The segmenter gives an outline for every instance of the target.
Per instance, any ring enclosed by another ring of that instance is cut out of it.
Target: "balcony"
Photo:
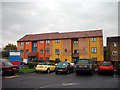
[[[79,53],[74,53],[73,52],[72,57],[79,57]]]

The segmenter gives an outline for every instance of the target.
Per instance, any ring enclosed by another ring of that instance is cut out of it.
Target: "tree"
[[[104,46],[104,60],[107,61],[108,61],[108,57],[107,46]]]
[[[16,51],[17,49],[16,45],[10,44],[6,45],[3,49],[2,53],[2,57],[4,57],[8,58],[9,56],[9,51]]]

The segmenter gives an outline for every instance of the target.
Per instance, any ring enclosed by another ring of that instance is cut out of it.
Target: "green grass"
[[[34,72],[36,70],[34,69],[29,69],[31,68],[26,69],[22,68],[18,71],[21,72]]]

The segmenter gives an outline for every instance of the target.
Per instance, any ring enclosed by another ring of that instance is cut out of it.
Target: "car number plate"
[[[60,71],[64,71],[62,70],[57,70]]]
[[[87,67],[85,66],[79,66],[82,67]]]
[[[17,68],[12,68],[15,69]]]
[[[102,67],[106,69],[109,67]]]
[[[41,68],[44,66],[39,66]]]

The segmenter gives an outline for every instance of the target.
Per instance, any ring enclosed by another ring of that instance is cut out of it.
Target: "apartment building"
[[[20,51],[21,51],[21,58],[24,59],[28,59],[29,61],[36,60],[44,60],[49,61],[47,60],[60,61],[67,61],[74,62],[79,59],[91,59],[95,62],[99,61],[103,61],[104,60],[103,45],[103,37],[102,30],[95,30],[91,31],[83,31],[75,32],[59,33],[57,32],[53,33],[35,34],[26,35],[17,41],[17,50]]]
[[[108,60],[113,61],[113,62],[120,61],[120,36],[115,36],[117,37],[107,37],[107,41],[108,53]]]

